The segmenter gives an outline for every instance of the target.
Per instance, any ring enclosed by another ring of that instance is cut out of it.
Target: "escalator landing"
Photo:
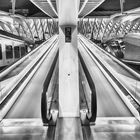
[[[138,120],[136,118],[132,117],[108,117],[102,118],[104,117],[99,117],[96,119],[96,123],[95,125],[85,126],[82,127],[83,131],[83,135],[85,135],[86,139],[89,140],[139,140],[140,138],[140,124]]]
[[[50,131],[49,129],[55,130],[55,126],[50,126],[52,127],[48,129],[48,126],[43,126],[41,119],[4,119],[0,124],[0,139],[3,140],[26,140],[24,139],[29,140],[46,140],[47,138],[48,132]]]
[[[99,117],[96,119],[96,123],[95,125],[91,124],[90,126],[88,125],[82,125],[82,129],[83,139],[86,140],[139,140],[140,138],[140,124],[135,117],[123,117],[117,118],[109,117],[107,118]],[[48,140],[55,139],[55,136],[56,126],[53,125],[48,127],[49,126],[43,126],[41,119],[5,119],[0,122],[0,140]]]

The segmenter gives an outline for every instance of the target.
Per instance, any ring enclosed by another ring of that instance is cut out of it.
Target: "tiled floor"
[[[86,125],[83,125],[82,128],[83,135],[83,139],[90,140],[140,140],[140,123],[134,118],[128,118],[124,117],[126,118],[97,118],[96,123],[97,124],[91,124],[90,126]],[[14,120],[3,120],[0,124],[0,140],[51,140],[53,139],[54,140],[55,132],[55,126],[43,126],[41,120],[39,119],[31,119],[21,120],[23,119],[16,120],[12,119]]]
[[[95,125],[87,126],[83,126],[83,135],[85,135],[88,140],[140,140],[140,123],[134,118],[128,118],[124,117],[126,118],[97,118],[96,123]]]

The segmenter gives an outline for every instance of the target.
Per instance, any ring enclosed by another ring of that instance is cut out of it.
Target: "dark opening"
[[[25,47],[21,47],[21,57],[22,57],[26,54],[25,49]]]
[[[65,42],[71,42],[71,27],[66,27],[65,30]]]
[[[13,58],[13,49],[11,45],[6,45],[6,58],[8,59]]]
[[[15,46],[14,48],[14,52],[15,58],[20,58],[20,53],[19,46]]]

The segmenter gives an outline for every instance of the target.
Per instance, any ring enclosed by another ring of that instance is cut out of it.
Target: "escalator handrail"
[[[49,71],[46,78],[44,83],[43,86],[43,90],[41,98],[41,113],[42,121],[44,125],[49,123],[49,122],[51,118],[49,119],[47,116],[47,114],[52,115],[50,113],[50,112],[47,113],[47,94],[46,94],[48,90],[49,85],[54,71],[58,57],[59,52],[57,52],[55,57],[53,61]]]
[[[97,111],[97,107],[96,92],[95,85],[93,80],[87,67],[79,51],[78,52],[79,58],[84,71],[86,77],[91,91],[91,117],[89,119],[90,122],[95,122],[96,121]]]

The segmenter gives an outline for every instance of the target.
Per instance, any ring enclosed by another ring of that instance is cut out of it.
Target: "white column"
[[[79,78],[78,61],[77,42],[77,24],[79,4],[79,0],[58,0],[59,4],[58,2],[59,24],[59,117],[79,117]],[[65,41],[65,28],[67,27],[71,27],[72,30],[71,39],[72,37],[71,42],[67,43]]]

